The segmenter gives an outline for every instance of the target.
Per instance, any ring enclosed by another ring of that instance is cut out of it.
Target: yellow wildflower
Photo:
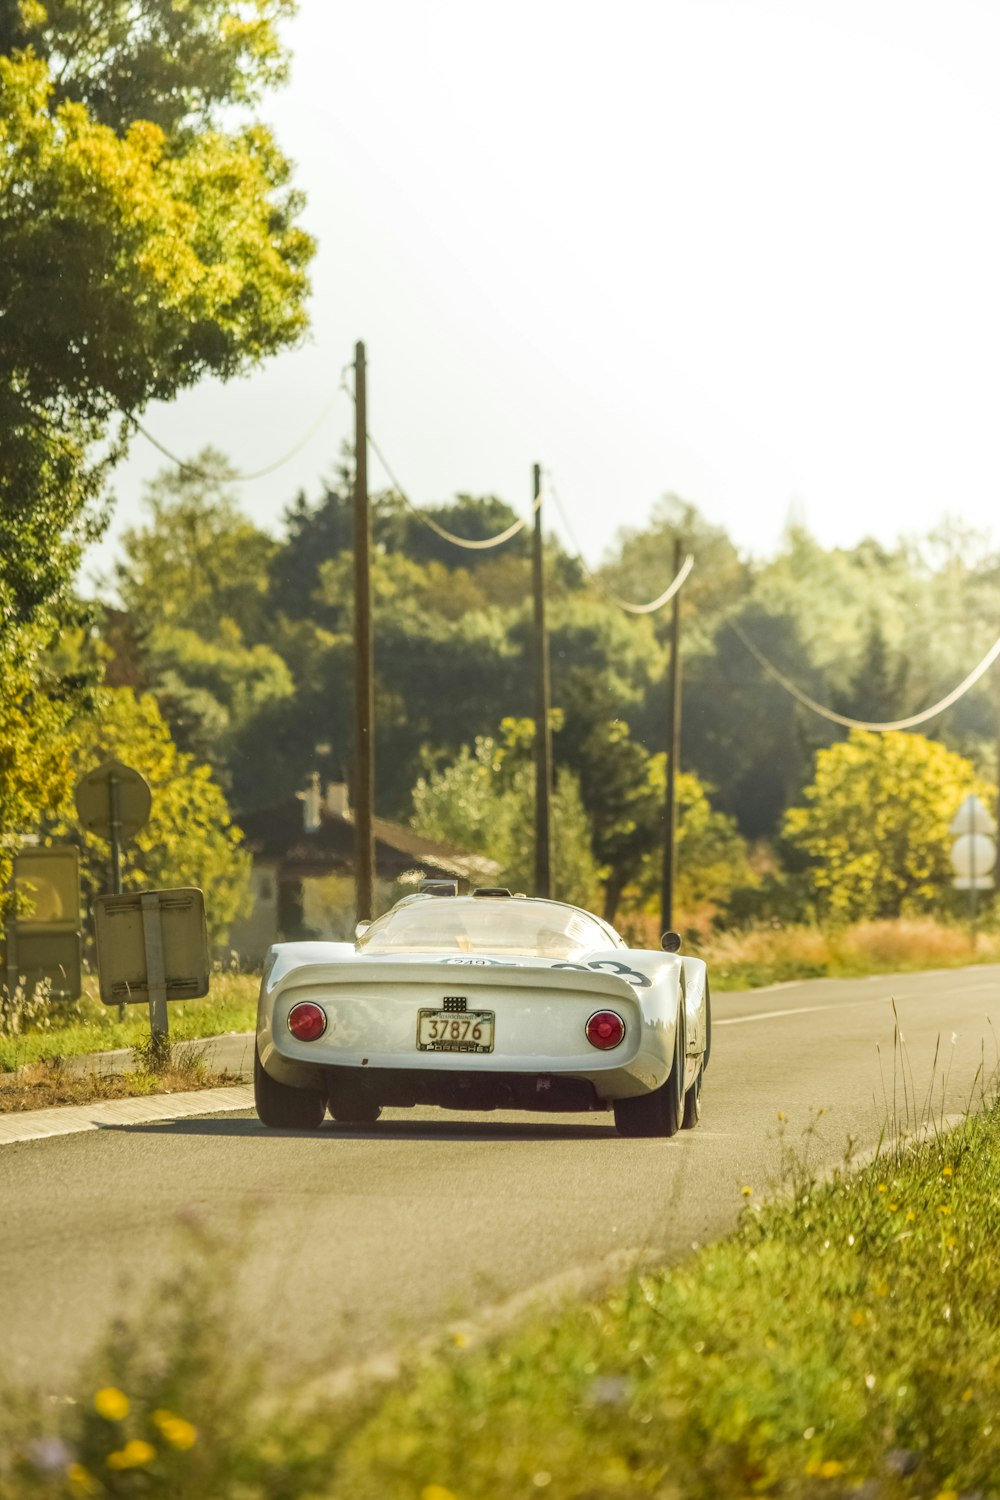
[[[953,1489],[940,1490],[933,1498],[933,1500],[959,1500],[959,1492]]]
[[[448,1489],[442,1486],[435,1484],[431,1484],[424,1487],[421,1492],[421,1500],[457,1500],[457,1497]]]
[[[942,1176],[947,1177],[953,1176],[953,1171],[952,1167],[947,1166],[942,1169]]]
[[[880,1298],[888,1297],[890,1290],[889,1284],[885,1281],[878,1283],[875,1289],[876,1296]]]
[[[973,1393],[972,1388],[966,1388],[961,1395],[961,1399],[963,1403],[967,1402],[972,1399]]]
[[[752,1187],[748,1185],[744,1185],[741,1190],[742,1195],[746,1198],[752,1196],[753,1191]]]
[[[819,1477],[824,1478],[835,1478],[841,1475],[844,1471],[844,1466],[841,1462],[834,1460],[826,1460],[819,1466],[818,1473]]]
[[[67,1467],[66,1474],[70,1485],[77,1494],[88,1496],[96,1494],[98,1489],[97,1483],[87,1468],[80,1463],[74,1462]]]
[[[120,1390],[114,1387],[105,1387],[97,1392],[94,1399],[94,1407],[98,1414],[110,1421],[122,1421],[129,1414],[130,1404],[128,1397]]]
[[[856,1310],[852,1315],[851,1320],[852,1324],[856,1327],[862,1326],[866,1320],[866,1316],[864,1312],[860,1310]]]
[[[155,1458],[155,1450],[151,1444],[141,1439],[131,1439],[124,1447],[109,1454],[106,1460],[107,1467],[113,1470],[122,1470],[145,1467]]]
[[[885,1193],[889,1190],[887,1184],[880,1182],[877,1186],[877,1191],[880,1193]]]
[[[950,1214],[951,1210],[950,1206],[945,1205],[941,1205],[939,1208],[939,1212],[944,1215]]]
[[[911,1222],[915,1220],[917,1216],[915,1210],[909,1210],[906,1214],[906,1220]]]
[[[168,1443],[177,1450],[186,1451],[194,1445],[197,1439],[197,1430],[190,1422],[166,1409],[158,1409],[152,1413],[151,1419]]]

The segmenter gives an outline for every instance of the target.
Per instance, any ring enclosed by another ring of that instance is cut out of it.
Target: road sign
[[[15,853],[13,860],[13,878],[17,898],[15,919],[19,929],[33,929],[77,931],[81,926],[79,852],[74,845],[24,848]]]
[[[949,827],[949,832],[954,835],[993,835],[996,831],[996,822],[978,796],[970,793],[962,802]]]
[[[993,883],[992,873],[996,857],[996,846],[993,839],[982,833],[966,834],[957,839],[952,850],[952,863],[955,874],[954,886],[959,889],[990,889]]]
[[[132,838],[147,822],[151,807],[151,792],[148,784],[139,772],[113,758],[91,771],[80,780],[75,791],[76,808],[83,828],[110,842],[117,831],[118,837],[123,840]]]
[[[4,963],[8,991],[21,986],[29,993],[44,984],[53,999],[68,1000],[80,998],[82,990],[79,854],[74,845],[26,848],[17,851],[13,858],[13,878],[17,908],[6,924]]]
[[[108,1004],[149,1002],[152,1032],[167,1035],[166,1001],[196,998],[208,993],[210,968],[203,892],[192,887],[95,897],[94,912],[101,1000]]]

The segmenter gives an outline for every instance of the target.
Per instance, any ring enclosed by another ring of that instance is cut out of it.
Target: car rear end
[[[673,1020],[666,1005],[662,1016],[645,1014],[633,987],[618,975],[530,960],[514,963],[481,957],[368,957],[346,950],[338,962],[297,961],[294,952],[277,950],[279,957],[263,988],[258,1045],[264,1068],[284,1083],[362,1091],[382,1104],[432,1103],[465,1107],[604,1108],[611,1100],[648,1091],[663,1082],[670,1068]],[[647,991],[645,1007],[657,1008]]]

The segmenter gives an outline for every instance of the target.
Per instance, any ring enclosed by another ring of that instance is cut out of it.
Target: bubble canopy
[[[540,957],[564,961],[576,960],[595,950],[626,946],[618,935],[607,923],[590,913],[562,903],[522,897],[444,897],[417,895],[403,900],[369,926],[359,938],[358,949],[365,953],[473,953]]]

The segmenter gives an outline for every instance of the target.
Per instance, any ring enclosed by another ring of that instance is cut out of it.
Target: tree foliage
[[[480,735],[471,747],[463,744],[454,762],[419,778],[413,792],[413,826],[420,833],[493,858],[502,866],[502,879],[512,890],[529,892],[534,889],[534,828],[535,782],[530,750],[534,728],[532,721],[507,719],[501,727],[502,740]],[[597,898],[598,870],[590,847],[588,823],[574,776],[564,769],[558,773],[551,809],[559,855],[554,863],[554,895],[558,899],[590,907]]]
[[[100,524],[99,498],[128,431],[128,419],[153,399],[169,399],[207,374],[229,377],[299,340],[305,325],[306,267],[313,244],[295,222],[302,203],[290,186],[290,167],[265,127],[253,121],[221,124],[224,104],[251,102],[282,67],[272,24],[282,4],[224,5],[218,0],[146,0],[142,5],[74,0],[49,5],[4,0],[0,12],[0,542],[0,632],[33,619],[68,588],[85,543]]]
[[[805,805],[788,808],[784,821],[784,837],[809,858],[808,876],[819,911],[839,919],[882,918],[941,909],[951,885],[949,825],[965,795],[974,791],[992,804],[997,794],[962,756],[918,734],[852,731],[849,739],[818,753],[814,780],[804,789]]]
[[[76,839],[81,845],[84,886],[89,896],[107,889],[108,844],[94,835],[80,832],[69,790],[78,778],[112,756],[140,771],[150,784],[152,801],[150,820],[126,848],[123,863],[123,885],[126,890],[197,884],[205,890],[210,936],[214,942],[223,942],[245,898],[250,860],[240,847],[241,835],[231,821],[224,793],[207,767],[177,749],[152,694],[137,697],[129,689],[104,689],[98,694],[94,712],[78,722],[70,744],[71,779],[62,781],[63,798],[44,825],[44,831],[52,837]]]

